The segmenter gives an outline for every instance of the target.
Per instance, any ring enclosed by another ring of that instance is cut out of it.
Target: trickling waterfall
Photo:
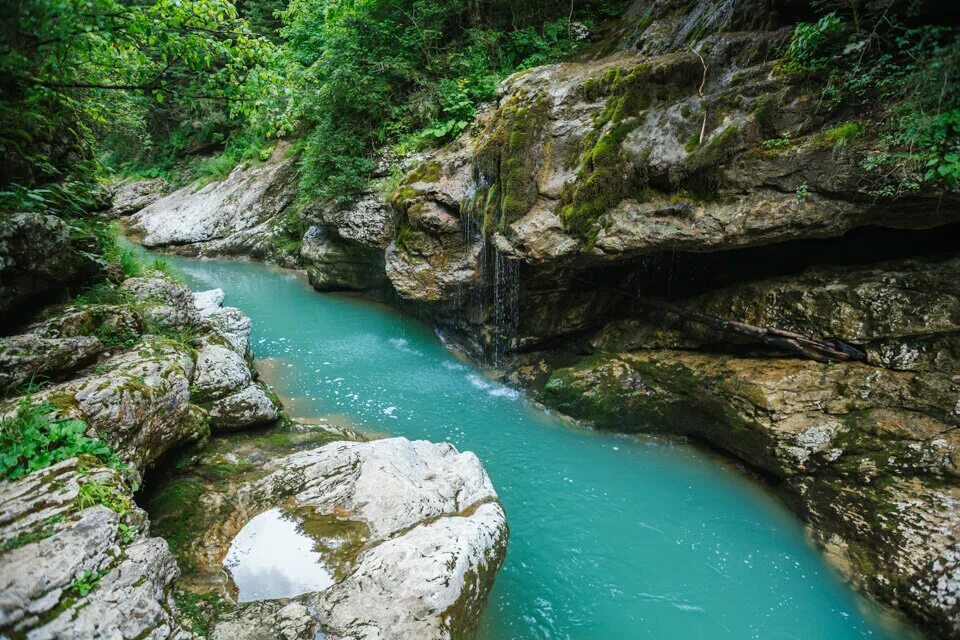
[[[509,352],[515,345],[519,321],[519,261],[510,259],[500,251],[494,248],[494,280],[493,284],[494,306],[493,366],[501,366],[503,356]]]

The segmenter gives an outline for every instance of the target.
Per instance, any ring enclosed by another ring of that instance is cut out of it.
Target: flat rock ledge
[[[281,503],[364,525],[363,547],[335,584],[325,590],[290,598],[245,603],[221,618],[212,635],[216,640],[338,638],[364,640],[437,640],[469,636],[475,631],[494,578],[505,556],[508,532],[504,511],[490,480],[477,457],[469,452],[458,452],[452,445],[393,438],[369,442],[337,442],[276,461],[277,470],[243,490],[242,497],[253,514]]]

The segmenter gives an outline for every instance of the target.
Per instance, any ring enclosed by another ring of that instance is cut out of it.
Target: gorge
[[[148,9],[107,0],[90,15],[61,0],[23,0],[29,4],[0,58],[14,90],[0,95],[0,114],[25,113],[23,130],[0,131],[0,313],[0,635],[8,637],[467,639],[720,638],[958,638],[960,627],[960,9],[946,1],[600,0],[537,4],[505,0],[160,0]],[[42,59],[83,58],[76,66],[34,65],[33,47]],[[78,35],[60,31],[59,12],[83,27]]]

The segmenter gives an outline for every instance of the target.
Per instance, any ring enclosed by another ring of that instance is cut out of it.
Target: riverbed
[[[511,531],[507,560],[499,574],[481,626],[482,640],[529,639],[728,638],[800,639],[903,638],[913,634],[848,587],[806,539],[802,525],[764,485],[729,461],[694,445],[663,438],[625,436],[588,429],[551,414],[452,353],[430,327],[385,306],[347,296],[318,294],[297,274],[257,263],[169,258],[175,270],[194,290],[223,288],[227,305],[238,306],[253,319],[252,346],[265,377],[295,417],[313,419],[328,417],[368,433],[448,442],[480,456],[501,496]]]

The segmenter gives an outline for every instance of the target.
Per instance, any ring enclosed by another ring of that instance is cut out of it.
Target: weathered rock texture
[[[167,194],[172,190],[172,185],[162,178],[149,178],[125,180],[115,185],[112,190],[112,206],[107,215],[112,218],[117,218],[131,215],[143,209]]]
[[[277,403],[253,376],[248,344],[250,320],[236,308],[222,308],[223,293],[218,290],[194,295],[186,286],[162,276],[125,279],[110,303],[79,304],[57,309],[30,327],[26,333],[0,339],[1,390],[11,390],[34,379],[56,381],[31,394],[32,402],[50,402],[62,417],[81,419],[89,425],[90,433],[108,442],[123,460],[141,473],[168,451],[208,435],[210,430],[237,429],[273,422],[280,415]],[[0,405],[1,410],[11,413],[21,400],[13,398]]]
[[[59,638],[176,639],[194,637],[176,622],[171,589],[179,570],[163,539],[147,537],[147,515],[133,504],[129,488],[113,471],[89,465],[89,461],[72,458],[15,482],[0,482],[0,633],[7,637],[27,637],[38,640]]]
[[[475,629],[495,575],[504,557],[508,534],[504,514],[488,476],[473,453],[460,453],[450,445],[395,438],[370,442],[338,442],[276,461],[276,471],[245,489],[241,497],[248,510],[262,510],[282,503],[363,525],[362,552],[350,559],[338,582],[326,590],[289,599],[248,603],[223,617],[212,636],[219,639],[260,638],[313,639],[319,631],[340,638],[429,640],[468,637]]]
[[[812,269],[799,276],[746,283],[677,302],[678,306],[798,332],[840,336],[865,348],[867,363],[819,363],[761,351],[759,347],[660,310],[634,320],[611,323],[588,340],[595,354],[553,370],[549,362],[531,354],[519,367],[515,379],[535,385],[544,403],[600,426],[619,430],[679,433],[706,440],[769,474],[813,528],[816,538],[841,556],[852,578],[868,592],[907,611],[947,638],[960,633],[960,569],[957,542],[960,537],[960,440],[957,435],[960,424],[960,293],[955,284],[960,273],[960,259],[952,256],[886,263],[849,269]]]
[[[861,161],[876,148],[873,127],[864,124],[857,137],[834,145],[830,132],[853,117],[822,108],[818,87],[778,76],[773,67],[788,43],[800,5],[788,11],[777,3],[746,1],[709,3],[637,2],[624,22],[627,50],[584,62],[539,67],[512,76],[502,87],[498,106],[480,115],[475,128],[413,170],[391,198],[397,213],[395,241],[387,251],[386,272],[400,297],[424,303],[428,313],[442,323],[471,335],[476,347],[487,352],[507,346],[522,347],[597,327],[598,318],[623,315],[626,298],[579,284],[586,274],[603,268],[610,284],[633,290],[649,257],[725,252],[770,244],[839,237],[857,228],[929,229],[960,220],[960,196],[955,189],[940,193],[919,192],[892,202],[869,194],[874,177],[864,171]],[[521,293],[512,326],[505,324],[497,305],[514,297]],[[708,73],[681,34],[694,34],[693,48],[704,52]],[[762,144],[770,139],[789,141],[774,149]],[[868,122],[870,114],[856,114],[857,121]]]
[[[282,220],[293,203],[296,183],[294,160],[286,155],[287,144],[279,144],[270,159],[264,162],[251,162],[238,165],[226,179],[203,185],[193,184],[173,192],[151,203],[128,219],[128,231],[141,239],[144,246],[164,248],[186,255],[208,256],[217,255],[243,255],[267,260],[277,255],[277,243],[283,237]]]
[[[102,274],[103,266],[92,256],[97,250],[97,240],[92,236],[78,234],[63,220],[55,216],[35,213],[0,214],[0,329],[8,328],[26,320],[25,313],[40,304],[57,299],[78,286]]]
[[[855,580],[884,602],[898,606],[945,637],[960,635],[960,565],[956,426],[960,425],[960,262],[955,258],[960,196],[955,186],[936,193],[920,190],[895,200],[876,196],[880,178],[864,169],[863,160],[881,147],[871,110],[836,112],[823,107],[817,78],[801,83],[776,71],[797,21],[814,15],[806,4],[739,1],[696,3],[639,0],[622,22],[621,44],[582,62],[541,67],[515,74],[504,83],[496,105],[479,116],[475,127],[410,171],[390,200],[397,216],[384,267],[396,292],[459,339],[472,352],[506,368],[516,382],[533,386],[545,403],[608,428],[681,432],[709,441],[771,475],[824,543],[840,549]],[[799,360],[715,331],[644,302],[652,298],[715,317],[845,341],[867,352],[867,363],[831,365]],[[858,133],[838,141],[843,126]]]

